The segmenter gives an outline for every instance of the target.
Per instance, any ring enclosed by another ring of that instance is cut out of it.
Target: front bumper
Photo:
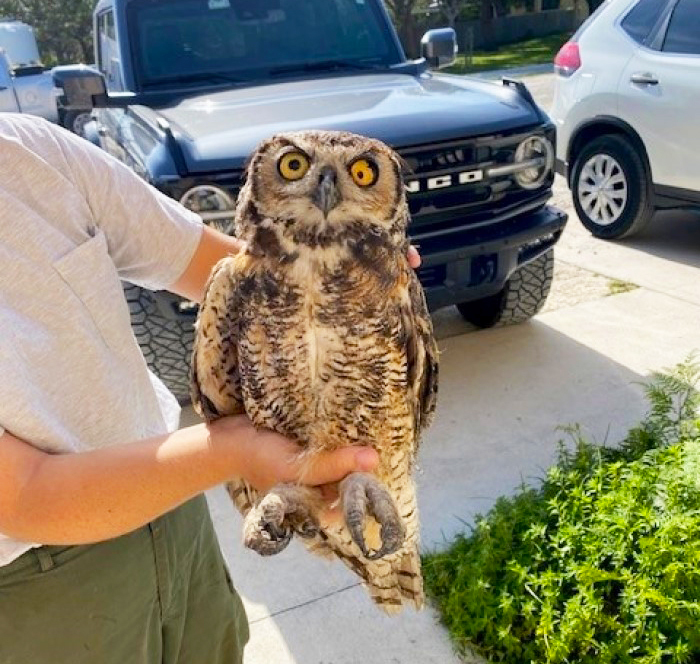
[[[422,257],[422,264],[418,272],[431,311],[463,302],[471,301],[492,295],[500,291],[516,269],[542,255],[558,241],[567,221],[567,215],[556,207],[545,205],[539,209],[494,224],[456,230],[448,235],[426,238],[417,233],[412,239],[419,249]],[[196,305],[166,291],[158,291],[154,296],[161,315],[168,319],[194,322],[197,311]]]
[[[557,208],[547,205],[540,209],[494,225],[458,230],[447,238],[414,238],[422,255],[423,263],[418,272],[431,311],[458,303],[476,300],[495,294],[502,289],[515,270],[540,256],[554,246],[559,239],[567,221],[567,215]]]

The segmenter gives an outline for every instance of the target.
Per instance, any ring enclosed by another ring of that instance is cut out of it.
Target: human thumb
[[[304,484],[315,485],[320,485],[340,481],[351,472],[369,472],[375,468],[379,460],[377,452],[372,447],[347,447],[319,454],[309,465],[301,480]]]

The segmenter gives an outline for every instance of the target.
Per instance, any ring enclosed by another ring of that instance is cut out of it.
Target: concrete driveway
[[[530,323],[511,328],[474,332],[454,311],[442,311],[435,317],[442,351],[441,395],[437,420],[422,446],[418,479],[424,550],[442,547],[479,513],[486,512],[499,495],[510,493],[522,482],[536,481],[553,459],[561,425],[578,423],[593,440],[614,442],[644,415],[645,405],[640,384],[651,371],[674,365],[700,346],[700,214],[688,213],[660,213],[645,234],[628,241],[607,243],[593,239],[577,221],[564,182],[558,180],[554,200],[570,213],[570,222],[557,251],[558,275],[569,275],[554,287],[552,307]],[[409,612],[390,619],[377,612],[354,577],[340,565],[317,560],[295,545],[274,559],[263,559],[241,548],[240,521],[220,489],[209,493],[213,515],[235,582],[245,601],[252,625],[246,664],[446,664],[459,661],[433,611]],[[552,75],[533,77],[533,90],[545,103],[551,98]],[[607,296],[609,278],[633,283],[640,287],[620,295]]]

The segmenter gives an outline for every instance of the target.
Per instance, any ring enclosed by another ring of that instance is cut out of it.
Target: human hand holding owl
[[[346,447],[316,455],[310,465],[304,457],[304,448],[282,435],[267,429],[255,429],[246,416],[222,417],[209,425],[215,432],[213,438],[235,442],[236,450],[231,452],[241,459],[238,464],[242,478],[258,491],[264,492],[281,483],[293,483],[302,482],[307,485],[319,487],[336,483],[352,472],[372,472],[378,463],[378,454],[370,447]],[[331,503],[338,496],[326,491],[327,502]],[[241,435],[241,427],[247,430],[247,435]]]

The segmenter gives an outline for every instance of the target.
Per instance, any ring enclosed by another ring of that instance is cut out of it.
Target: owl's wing
[[[195,411],[209,421],[225,416],[244,413],[237,347],[239,335],[241,305],[240,264],[235,257],[226,257],[216,265],[208,282],[204,299],[199,311],[193,348],[192,362],[191,395]]]
[[[407,302],[402,309],[402,313],[407,361],[408,381],[414,395],[414,412],[416,436],[431,424],[437,401],[439,367],[438,360],[439,353],[433,331],[432,323],[422,287],[414,271],[409,269],[408,278],[408,295]]]

